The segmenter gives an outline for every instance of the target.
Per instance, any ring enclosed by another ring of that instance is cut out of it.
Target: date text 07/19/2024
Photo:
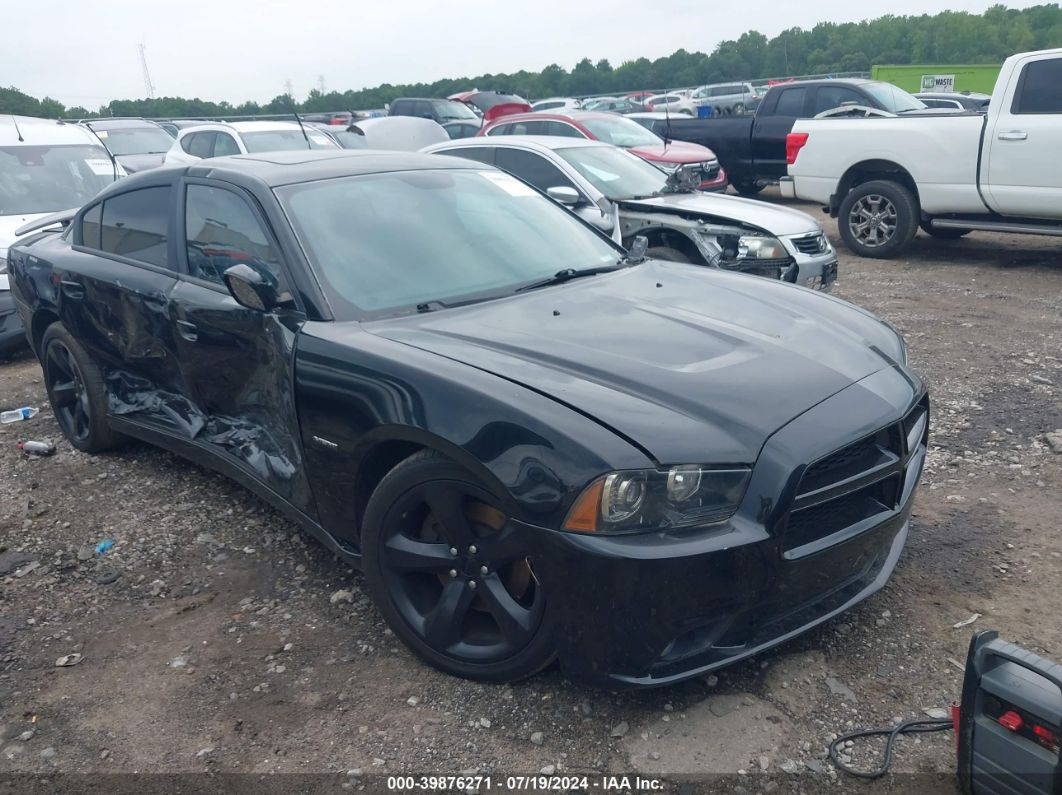
[[[425,792],[474,791],[482,793],[492,791],[558,791],[565,792],[574,790],[612,792],[651,792],[664,790],[664,781],[658,778],[622,775],[606,775],[593,777],[584,775],[540,775],[482,776],[478,775],[464,776],[387,776],[387,790],[391,792]]]

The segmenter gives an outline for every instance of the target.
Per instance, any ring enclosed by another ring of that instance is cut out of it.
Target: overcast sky
[[[843,0],[824,0],[803,4],[766,0],[723,3],[716,0],[536,0],[529,2],[478,0],[186,0],[164,3],[152,0],[110,0],[102,4],[65,1],[42,8],[39,2],[4,2],[4,33],[0,56],[0,84],[12,85],[35,97],[47,96],[92,109],[112,99],[146,97],[137,44],[143,41],[156,94],[232,101],[266,101],[283,92],[288,79],[300,99],[323,78],[328,91],[523,70],[536,71],[553,62],[570,69],[580,58],[607,59],[614,65],[642,56],[656,58],[680,48],[710,52],[720,40],[735,38],[750,28],[771,36],[793,26],[808,28],[821,21],[859,21],[869,14],[922,14],[948,9],[981,12],[993,4],[992,0],[896,0],[877,6]]]

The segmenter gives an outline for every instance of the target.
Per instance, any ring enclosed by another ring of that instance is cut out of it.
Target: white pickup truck
[[[868,118],[823,118],[797,121],[787,140],[788,177],[781,181],[782,195],[817,201],[838,221],[840,235],[850,249],[863,257],[886,258],[896,256],[915,236],[919,227],[936,238],[958,238],[972,230],[1062,236],[1062,48],[1014,55],[1004,62],[986,113],[977,112]]]

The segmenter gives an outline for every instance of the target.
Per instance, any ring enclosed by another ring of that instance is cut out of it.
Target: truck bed
[[[859,118],[833,118],[798,120],[793,129],[794,134],[806,133],[809,137],[788,170],[798,196],[829,206],[845,175],[857,167],[868,167],[876,161],[896,164],[910,175],[917,186],[922,210],[929,213],[977,213],[986,211],[978,186],[979,150],[987,117],[977,113]]]

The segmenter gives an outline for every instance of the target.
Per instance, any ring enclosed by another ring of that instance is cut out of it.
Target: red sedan
[[[701,181],[699,186],[702,190],[721,191],[727,187],[727,177],[714,152],[706,147],[688,142],[667,141],[635,122],[613,113],[589,111],[569,111],[561,113],[524,113],[505,116],[484,126],[477,135],[540,135],[578,137],[606,142],[624,148],[667,171],[683,167],[700,169]]]

